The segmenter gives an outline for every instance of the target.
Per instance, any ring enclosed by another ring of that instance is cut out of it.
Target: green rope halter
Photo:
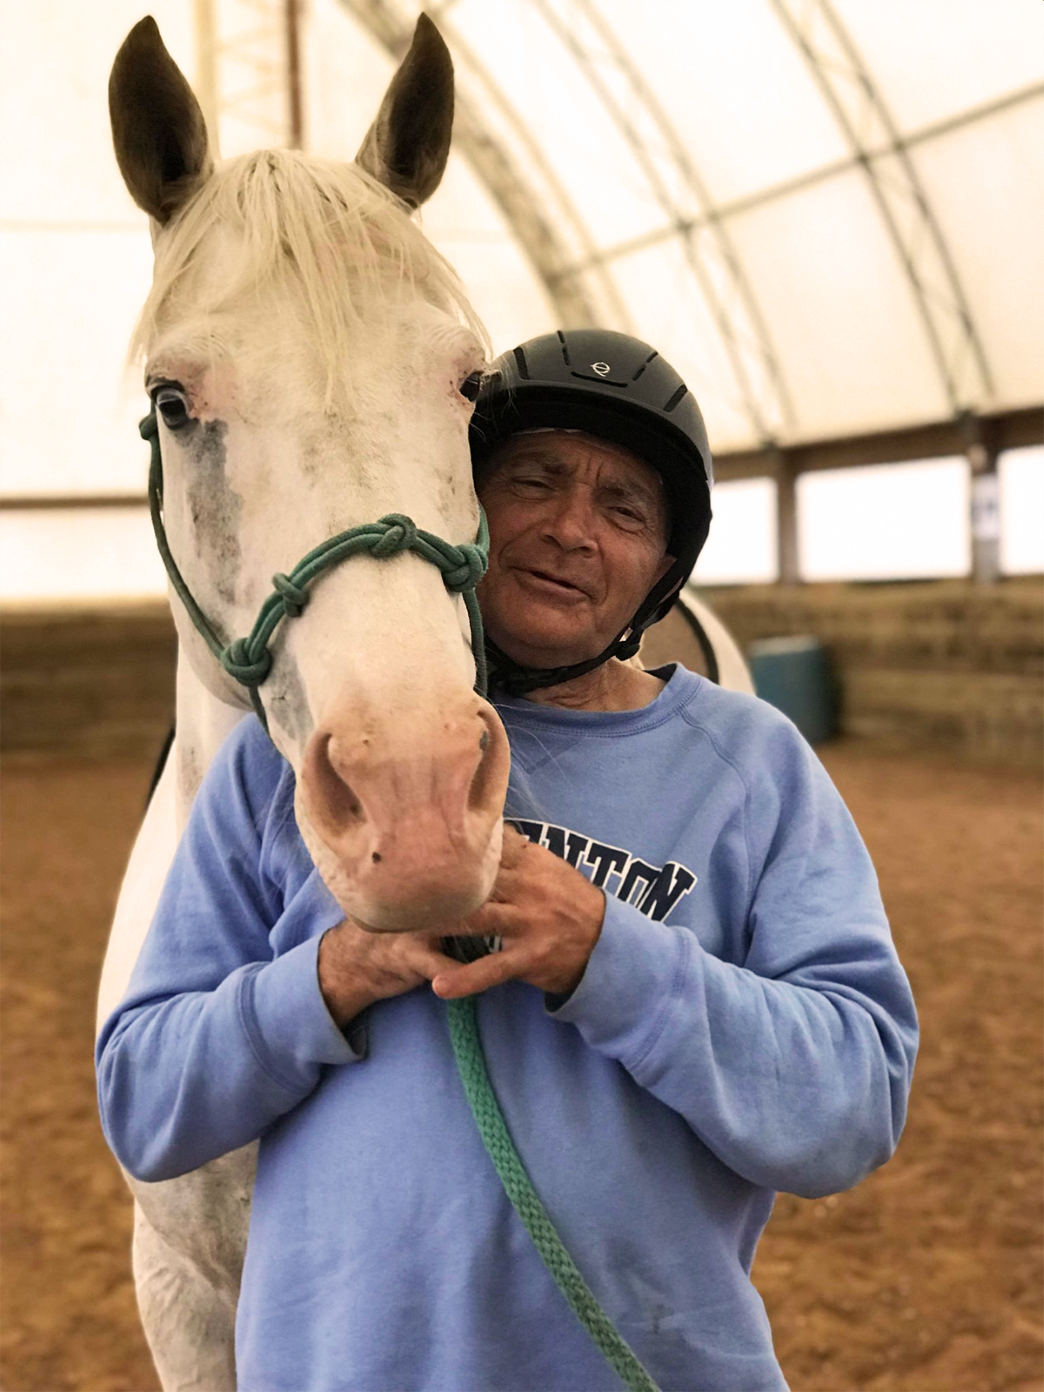
[[[250,635],[224,645],[190,593],[169,548],[162,518],[163,482],[158,424],[154,410],[138,425],[141,436],[151,444],[148,492],[152,522],[160,554],[174,589],[216,659],[233,678],[248,688],[257,715],[267,733],[267,719],[257,690],[270,673],[273,659],[268,645],[281,619],[299,617],[308,600],[307,588],[323,571],[358,553],[383,559],[412,549],[439,568],[449,591],[463,594],[471,626],[477,692],[485,697],[487,681],[483,626],[474,590],[488,567],[489,534],[483,510],[476,542],[458,547],[416,527],[412,520],[402,514],[388,514],[375,523],[348,529],[314,548],[286,575],[279,572],[272,576],[273,592],[264,601]],[[529,1178],[496,1099],[482,1049],[474,997],[447,1002],[450,1037],[464,1091],[483,1142],[511,1204],[532,1239],[543,1262],[577,1318],[630,1392],[657,1392],[656,1384],[602,1309],[558,1235]]]
[[[279,572],[272,576],[273,592],[264,600],[249,636],[224,644],[192,596],[169,549],[162,517],[163,491],[162,462],[157,418],[154,410],[140,422],[139,432],[151,445],[148,492],[151,518],[158,548],[173,588],[219,664],[233,678],[248,689],[255,712],[267,733],[267,718],[257,689],[270,674],[273,660],[268,644],[281,620],[300,616],[309,599],[307,587],[325,571],[354,555],[367,553],[380,560],[412,549],[438,567],[448,590],[462,594],[470,621],[477,687],[485,692],[486,664],[481,618],[474,590],[487,569],[489,539],[485,513],[481,510],[477,542],[457,546],[419,528],[404,514],[388,514],[376,522],[345,530],[310,550],[288,575]]]

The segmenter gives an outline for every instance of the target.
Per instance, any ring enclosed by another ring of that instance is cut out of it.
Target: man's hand
[[[328,1010],[338,1026],[343,1027],[373,1002],[402,994],[431,979],[454,963],[438,950],[432,935],[374,933],[363,928],[351,920],[347,920],[323,935],[318,954],[318,972],[320,988]]]
[[[513,978],[548,992],[565,995],[577,987],[602,928],[605,895],[569,864],[506,826],[500,869],[490,899],[464,921],[427,933],[374,933],[349,920],[326,932],[319,947],[319,981],[324,1000],[335,1022],[343,1027],[373,1002],[402,994],[430,980],[437,995],[449,999],[477,993]],[[437,950],[440,938],[459,936],[501,936],[503,949],[465,966]]]
[[[497,879],[489,900],[460,924],[443,931],[442,935],[500,935],[503,949],[466,966],[444,959],[432,977],[433,990],[442,998],[456,998],[479,992],[514,978],[547,992],[566,995],[577,987],[602,928],[605,905],[604,893],[566,862],[505,825],[503,854]]]

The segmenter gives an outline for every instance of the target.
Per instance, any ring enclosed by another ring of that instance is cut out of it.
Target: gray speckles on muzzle
[[[277,723],[302,750],[314,728],[314,721],[306,692],[296,660],[277,641],[274,651],[274,665],[270,677],[259,691],[271,721]]]

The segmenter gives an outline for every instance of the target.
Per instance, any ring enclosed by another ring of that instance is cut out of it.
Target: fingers
[[[486,956],[474,963],[464,966],[450,962],[448,970],[441,970],[432,978],[432,986],[435,993],[443,999],[455,999],[481,992],[515,978],[520,969],[514,955],[506,951]]]
[[[439,949],[436,941],[420,940],[415,944],[417,951],[411,954],[410,967],[429,981],[433,980],[436,976],[457,965],[454,960]]]
[[[505,902],[488,901],[443,936],[513,936],[522,931],[526,921],[526,917],[516,904]]]
[[[502,898],[506,888],[513,880],[514,874],[524,862],[526,850],[532,848],[533,843],[507,823],[504,823],[502,849],[495,883],[490,897],[494,902]]]
[[[505,823],[503,833],[503,841],[501,859],[501,869],[512,869],[517,866],[526,848],[532,844],[529,839],[509,824]]]

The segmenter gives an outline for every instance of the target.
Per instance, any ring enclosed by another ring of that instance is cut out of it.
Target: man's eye
[[[156,389],[153,397],[154,405],[168,428],[175,430],[185,426],[191,420],[187,401],[183,393],[177,388],[167,386]]]

